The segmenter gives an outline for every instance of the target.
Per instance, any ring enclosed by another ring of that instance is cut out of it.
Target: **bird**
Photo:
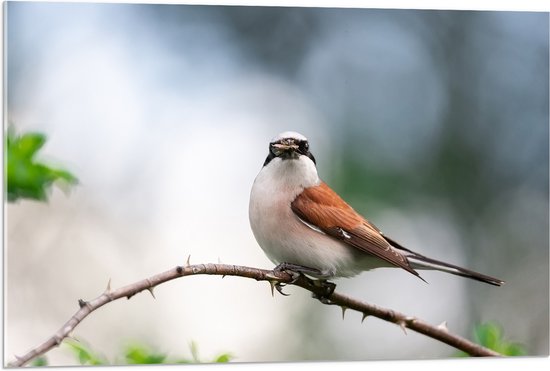
[[[400,268],[423,280],[418,270],[436,270],[498,286],[504,284],[502,280],[445,262],[428,257],[407,248],[385,234],[377,227],[356,211],[319,177],[315,158],[310,151],[308,139],[302,134],[292,131],[285,131],[274,137],[269,143],[269,151],[262,168],[253,182],[249,202],[249,221],[255,239],[269,259],[276,265],[275,269],[306,275],[323,280],[331,278],[352,277],[369,270],[387,267]]]

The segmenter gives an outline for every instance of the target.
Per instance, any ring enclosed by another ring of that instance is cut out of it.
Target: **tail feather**
[[[464,268],[451,264],[443,262],[416,254],[407,256],[409,261],[414,269],[431,269],[441,271],[460,276],[483,282],[500,287],[505,281],[486,275]]]
[[[505,281],[483,274],[445,262],[439,261],[422,255],[405,248],[388,237],[384,236],[385,239],[394,247],[404,252],[413,269],[428,269],[441,271],[475,280],[497,286],[501,286]]]

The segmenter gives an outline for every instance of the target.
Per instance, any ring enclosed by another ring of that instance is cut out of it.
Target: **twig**
[[[78,300],[79,309],[54,335],[22,356],[15,356],[16,360],[10,363],[9,367],[20,367],[37,357],[60,345],[63,340],[68,337],[78,324],[92,312],[110,302],[124,297],[129,298],[147,289],[152,295],[154,287],[163,283],[180,277],[203,274],[208,275],[235,276],[270,282],[273,288],[275,284],[280,283],[299,286],[313,293],[315,297],[322,297],[326,294],[325,288],[321,287],[305,276],[301,276],[293,282],[291,275],[285,272],[273,271],[241,266],[222,264],[203,264],[191,265],[187,262],[186,266],[180,266],[112,291],[109,283],[105,291],[98,297],[90,301]],[[410,317],[398,312],[356,300],[356,299],[334,292],[326,298],[320,301],[326,304],[340,306],[344,312],[347,308],[363,313],[363,320],[368,316],[373,316],[398,325],[404,330],[408,328],[461,350],[473,356],[502,356],[502,355],[449,332],[444,326],[434,326],[414,317]]]

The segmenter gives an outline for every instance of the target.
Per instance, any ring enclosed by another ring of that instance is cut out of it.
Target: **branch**
[[[313,293],[315,297],[322,297],[325,293],[325,288],[316,285],[314,281],[302,275],[295,282],[289,273],[240,266],[223,264],[205,264],[189,265],[185,266],[179,266],[148,278],[115,290],[110,289],[110,280],[105,292],[96,298],[87,302],[81,299],[78,301],[80,308],[53,336],[24,355],[16,358],[9,366],[14,367],[20,367],[37,357],[60,345],[63,340],[69,336],[79,323],[91,313],[109,302],[125,297],[129,299],[137,293],[147,290],[154,296],[153,289],[163,283],[180,277],[203,274],[208,275],[236,276],[254,279],[258,281],[269,281],[272,290],[278,283],[299,286]],[[404,330],[408,328],[449,345],[465,352],[472,356],[502,356],[502,355],[449,332],[444,326],[433,326],[417,318],[408,316],[398,312],[371,304],[359,301],[353,298],[334,292],[326,298],[320,301],[325,304],[341,306],[343,314],[347,308],[363,313],[363,320],[368,316],[373,316],[398,325]]]

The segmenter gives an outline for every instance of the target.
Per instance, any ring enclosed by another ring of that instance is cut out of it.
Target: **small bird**
[[[269,153],[252,186],[249,205],[249,220],[255,238],[269,259],[277,265],[275,269],[307,274],[320,279],[336,277],[352,277],[361,272],[381,267],[399,267],[422,279],[416,269],[437,270],[498,286],[502,285],[504,281],[451,264],[430,258],[407,249],[386,235],[373,224],[358,213],[324,182],[319,178],[314,157],[310,151],[307,138],[298,132],[287,131],[276,136],[269,144]]]

